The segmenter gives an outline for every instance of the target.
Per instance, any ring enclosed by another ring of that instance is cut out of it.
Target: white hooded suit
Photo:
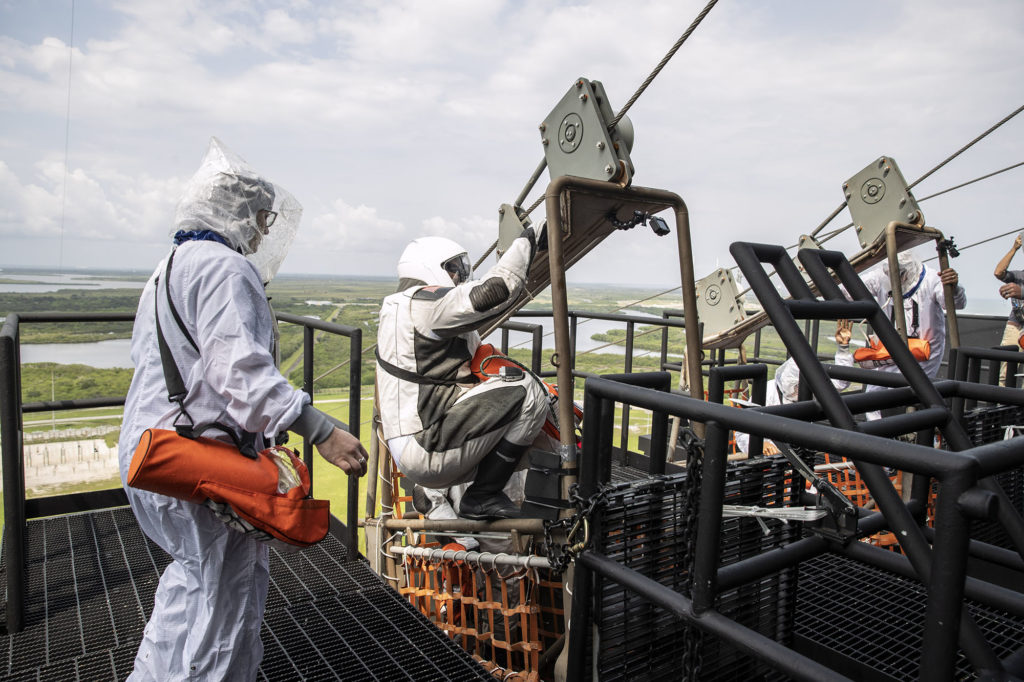
[[[176,249],[168,283],[161,262],[142,292],[132,337],[131,356],[136,369],[127,398],[119,446],[119,463],[123,483],[141,433],[148,428],[172,429],[179,409],[169,401],[156,335],[155,316],[159,310],[160,324],[188,390],[185,406],[196,424],[217,421],[240,432],[254,433],[264,446],[298,419],[310,398],[292,387],[277,370],[273,356],[274,324],[258,267],[239,252],[237,241],[245,238],[257,206],[246,206],[251,196],[229,207],[233,217],[224,217],[224,205],[213,206],[225,192],[236,200],[239,178],[252,180],[251,170],[214,141],[203,165],[183,197],[176,227],[183,230],[212,230],[231,245],[209,240],[185,241]],[[229,528],[207,507],[125,486],[131,507],[143,531],[174,559],[162,575],[130,680],[254,680],[263,654],[260,632],[269,579],[267,545]],[[168,286],[177,312],[198,347],[198,353],[186,340],[168,308],[164,288]],[[274,197],[263,192],[258,209],[267,210]],[[208,224],[196,223],[196,216],[208,216]],[[223,438],[216,430],[205,436]]]

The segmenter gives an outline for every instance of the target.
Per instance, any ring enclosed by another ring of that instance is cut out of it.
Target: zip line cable
[[[73,54],[75,2],[72,0],[71,5],[70,33],[68,49],[68,80],[66,98],[66,116],[64,158],[64,169],[62,187],[60,232],[58,254],[58,275],[63,275],[63,248],[66,208],[67,182],[69,166],[69,148],[70,126],[71,97]]]
[[[1024,166],[1024,162],[1019,162],[1009,166],[962,183],[919,199],[919,203],[975,183],[995,176],[1013,169]],[[845,231],[853,227],[854,223],[851,222],[824,235],[821,239],[816,241],[819,244],[823,244],[829,241]],[[982,241],[959,249],[961,251],[965,250],[970,247],[978,245],[986,242]],[[785,247],[787,251],[797,248],[800,244],[796,244]],[[740,295],[744,295],[752,289],[748,288],[741,292]],[[776,274],[774,270],[769,275],[770,278]],[[836,214],[835,212],[826,222],[830,221]],[[1013,116],[1021,110],[1018,108],[1018,112],[1014,112]],[[990,239],[998,238],[997,236]],[[935,170],[934,168],[929,174]],[[1004,119],[1004,122],[1009,119]],[[818,227],[823,227],[824,224]],[[999,236],[1006,236],[1005,234]]]
[[[1013,118],[1024,109],[1024,105],[1022,105],[1015,110],[957,151],[925,174],[909,185],[908,189],[911,189],[940,169],[952,160],[1007,122]]]
[[[986,174],[935,193],[918,200],[920,202],[933,198],[995,176],[1013,169],[1024,166],[1024,162],[1018,162],[1002,169]],[[635,306],[652,299],[669,294],[681,289],[680,285],[648,297],[627,304],[616,309],[611,312],[619,312]],[[854,226],[852,222],[824,235],[817,243],[824,244]],[[1021,230],[1013,230],[960,248],[961,252],[971,248],[1014,233]],[[527,344],[530,340],[526,340],[509,348],[518,348]],[[578,326],[593,321],[593,317],[582,321]],[[799,244],[787,246],[787,251],[797,248]],[[738,294],[742,296],[751,290],[749,287]],[[583,354],[606,347],[602,346],[580,354]],[[544,335],[545,339],[554,332],[549,332]],[[775,275],[774,270],[769,276]],[[926,260],[934,260],[935,257]]]
[[[978,177],[946,189],[924,197],[918,200],[919,203],[978,182],[995,176],[1013,169],[1024,166],[1024,162],[1017,163],[993,172]],[[854,227],[852,222],[844,226],[826,234],[818,243],[824,243],[837,236],[849,228]],[[787,246],[787,250],[795,248],[800,245]]]
[[[1024,162],[1019,162],[1007,167],[979,177],[974,179],[935,193],[918,200],[920,202],[930,199],[977,182],[983,180],[1024,165]]]
[[[1017,115],[1024,109],[1024,105],[1022,105],[965,145],[934,167],[908,186],[908,191],[943,167],[975,144],[980,141]],[[845,201],[809,235],[813,238],[846,207],[847,203]]]
[[[953,186],[922,198],[917,201],[922,202],[1020,167],[1024,165],[1022,161]],[[677,286],[616,308],[612,312],[620,312],[645,302],[678,291],[682,286]],[[987,131],[921,178],[926,177],[973,144],[1020,112],[1023,106]],[[1024,228],[1019,228],[958,248],[961,252],[1020,231]],[[825,234],[818,242],[823,244],[839,235],[853,226],[853,222]],[[328,370],[313,380],[318,381],[348,364],[348,360]],[[596,351],[616,343],[610,343],[576,354],[582,355]],[[496,241],[474,267],[474,271],[496,246]],[[511,346],[509,350],[519,348],[531,342],[527,340]],[[835,213],[826,220],[826,224],[845,207],[845,202]],[[593,318],[588,318],[579,323],[576,328],[593,320]],[[375,349],[375,345],[363,350],[363,354]],[[796,248],[800,244],[796,244],[786,247],[787,251]],[[750,291],[749,287],[738,294],[742,296]],[[542,338],[552,336],[554,332],[547,332]],[[923,262],[935,260],[936,256],[924,260]],[[645,332],[634,336],[640,336],[649,332]],[[775,275],[774,270],[769,276]]]
[[[962,252],[967,249],[987,243],[1019,232],[1024,231],[1024,227],[1019,227],[1008,231],[962,247],[958,247],[958,251]],[[926,262],[937,259],[938,255],[923,260],[922,262]]]
[[[646,78],[608,125],[607,130],[612,131],[627,112],[672,58],[716,4],[719,0],[710,0],[676,42]],[[514,207],[520,207],[522,203],[546,167],[546,158],[540,162],[517,199]],[[496,240],[473,267],[474,272],[498,245]],[[529,216],[544,200],[546,195],[542,195],[524,212]]]
[[[608,129],[612,130],[659,73],[680,48],[719,0],[710,0],[686,30],[632,96],[608,125]]]

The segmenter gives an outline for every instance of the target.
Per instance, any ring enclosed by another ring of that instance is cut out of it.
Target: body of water
[[[626,330],[626,322],[582,318],[578,321],[576,346],[577,354],[589,351],[620,355],[624,355],[626,349],[620,345],[605,345],[609,342],[593,340],[590,336],[614,329]],[[514,317],[513,321],[529,324],[540,324],[543,329],[542,347],[548,349],[555,348],[555,342],[553,322],[551,318]],[[509,349],[518,348],[527,349],[531,347],[532,335],[528,333],[511,331],[509,335]],[[497,331],[487,337],[484,341],[500,347],[501,332]],[[647,352],[636,348],[633,355],[638,356]],[[635,334],[640,329],[641,323],[636,323]],[[660,340],[660,331],[650,336],[655,336]]]
[[[23,363],[52,362],[62,364],[84,364],[99,368],[131,367],[129,338],[90,343],[52,344],[21,344],[21,358]],[[605,320],[591,320],[585,321],[581,319],[577,329],[577,353],[590,352],[624,355],[626,349],[620,345],[605,346],[606,342],[592,340],[590,336],[613,329],[625,329],[625,323]],[[551,318],[513,318],[517,321],[541,325],[543,330],[542,348],[554,349],[553,324]],[[522,332],[509,332],[509,348],[529,348],[532,335]],[[974,309],[971,313],[1002,315],[1005,302],[992,301],[990,305],[984,306],[984,313]],[[500,347],[500,332],[494,332],[484,341]],[[638,356],[649,353],[636,348],[634,355]],[[660,338],[660,332],[653,335]]]
[[[142,289],[147,280],[137,280],[104,279],[94,275],[74,274],[46,275],[42,274],[14,274],[0,271],[0,279],[7,280],[18,280],[19,283],[0,282],[0,292],[9,293],[46,293],[55,292],[61,289]]]
[[[130,339],[115,339],[91,343],[47,344],[21,344],[21,363],[33,363],[50,362],[62,364],[83,364],[98,368],[133,368],[130,358]]]

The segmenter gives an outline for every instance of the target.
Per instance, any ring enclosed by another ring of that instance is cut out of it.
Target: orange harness
[[[855,361],[864,367],[871,368],[893,364],[890,353],[878,339],[869,341],[868,346],[856,350],[853,355]],[[908,338],[908,346],[914,358],[920,362],[930,358],[930,343],[926,340],[915,338]]]
[[[481,344],[478,348],[471,361],[470,368],[474,375],[482,381],[497,376],[501,367],[512,366],[521,367],[521,365],[503,354],[491,344]],[[557,425],[553,422],[550,413],[542,428],[543,432],[555,440],[560,440],[560,432]],[[553,385],[543,382],[548,391],[551,402],[555,404],[559,398],[558,389]],[[583,417],[583,410],[574,403],[573,408],[575,419],[578,423]]]

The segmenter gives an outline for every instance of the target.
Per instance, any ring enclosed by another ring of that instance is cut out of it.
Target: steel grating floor
[[[123,680],[130,672],[143,629],[151,611],[156,585],[170,558],[141,532],[128,507],[29,521],[26,539],[28,585],[23,632],[0,636],[0,680],[48,682],[58,680]],[[485,671],[393,590],[389,588],[361,561],[344,561],[345,547],[331,534],[317,546],[292,555],[282,555],[271,549],[271,582],[262,632],[265,651],[259,679],[271,682],[290,680],[491,680]],[[4,565],[0,563],[0,578],[5,578]]]
[[[922,642],[922,625],[925,610],[926,592],[921,583],[835,554],[827,554],[800,564],[795,635],[873,671],[871,680],[917,680]],[[1024,646],[1024,621],[1005,612],[965,600],[982,634],[999,657],[1004,658]],[[960,650],[956,659],[955,680],[962,681],[976,679],[973,668]]]

